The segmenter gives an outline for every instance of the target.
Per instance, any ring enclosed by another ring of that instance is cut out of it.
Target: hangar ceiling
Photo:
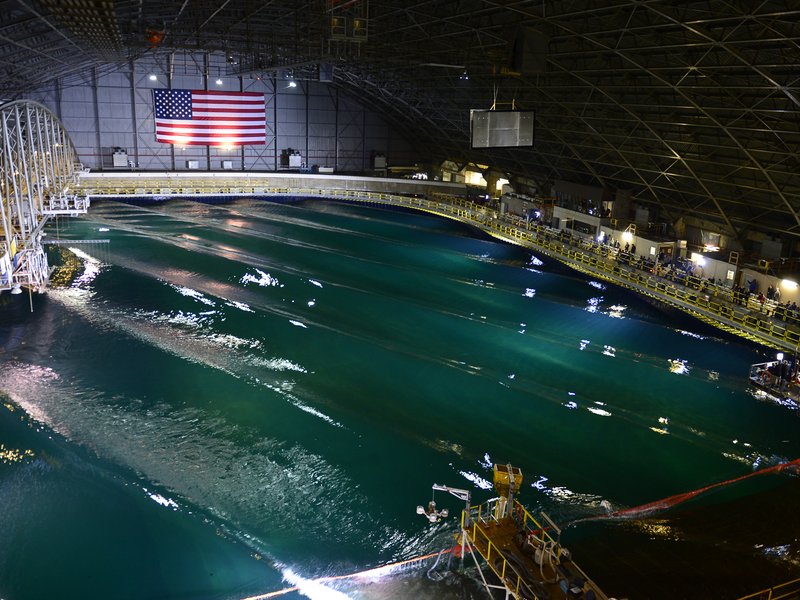
[[[683,214],[714,221],[728,234],[743,240],[752,229],[800,242],[800,6],[793,0],[517,0],[7,0],[0,2],[0,91],[4,99],[19,99],[59,77],[69,77],[91,69],[114,70],[133,58],[180,49],[227,52],[230,74],[276,76],[291,68],[295,76],[318,79],[321,73],[410,134],[425,159],[488,164],[514,176],[530,179],[544,189],[557,179],[631,192],[635,200],[656,209],[660,221],[673,222]],[[535,142],[532,148],[470,150],[470,108],[536,110]]]

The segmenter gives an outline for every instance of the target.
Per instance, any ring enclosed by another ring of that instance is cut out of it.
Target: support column
[[[168,89],[172,90],[173,86],[174,57],[174,53],[169,55],[168,60]],[[169,144],[170,148],[171,164],[171,168],[173,172],[176,170],[175,144]]]
[[[334,172],[338,172],[339,141],[339,131],[338,127],[339,121],[339,89],[337,86],[335,89],[335,97],[334,101],[335,105],[335,125],[334,132],[335,142],[334,167]]]
[[[279,161],[278,152],[278,130],[277,113],[278,115],[277,106],[277,86],[276,79],[277,75],[273,73],[273,77],[271,78],[273,90],[273,120],[274,142],[274,171],[278,172],[278,159]]]
[[[366,171],[367,160],[366,157],[366,110],[362,105],[362,172]]]
[[[103,158],[101,142],[99,106],[97,88],[98,82],[96,66],[92,71],[93,85],[92,83],[93,101],[94,117],[95,121],[96,147],[97,148],[96,155],[98,158],[98,167],[101,171],[103,168]]]
[[[137,168],[139,164],[139,154],[138,141],[137,122],[136,101],[135,84],[136,76],[135,63],[132,59],[130,62],[130,91],[131,103],[132,125],[133,147],[133,156],[134,164]]]
[[[498,181],[503,174],[497,171],[493,170],[490,170],[483,172],[483,176],[487,183],[486,188],[487,193],[492,197],[494,197],[496,193],[496,186]]]
[[[241,143],[240,147],[240,162],[241,166],[240,171],[246,171],[245,164],[246,155],[245,150],[245,145]],[[244,92],[244,83],[243,78],[241,75],[238,77],[240,92]]]
[[[307,169],[310,165],[309,146],[309,85],[307,81],[303,84],[305,95],[305,162]]]
[[[207,52],[203,56],[203,71],[204,87],[204,91],[208,91],[209,69],[209,56]],[[207,163],[206,170],[209,171],[211,170],[211,146],[206,143],[206,159]]]

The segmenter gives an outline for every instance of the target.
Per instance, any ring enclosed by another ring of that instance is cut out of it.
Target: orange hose
[[[729,485],[752,477],[793,468],[800,468],[800,458],[775,465],[737,477],[705,486],[691,491],[678,494],[645,504],[630,508],[618,510],[607,515],[602,515],[581,519],[577,522],[599,519],[620,517],[643,516],[657,511],[666,509],[691,499],[703,493],[718,487]]]

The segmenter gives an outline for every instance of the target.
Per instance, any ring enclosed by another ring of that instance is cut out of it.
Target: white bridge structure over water
[[[43,291],[48,281],[50,270],[42,244],[43,230],[49,219],[57,215],[75,216],[86,213],[89,205],[89,198],[78,196],[73,190],[83,170],[68,134],[58,118],[43,105],[29,101],[14,101],[0,105],[0,142],[2,149],[0,156],[0,201],[3,209],[0,218],[0,291],[9,290],[18,294],[23,286],[36,291]]]

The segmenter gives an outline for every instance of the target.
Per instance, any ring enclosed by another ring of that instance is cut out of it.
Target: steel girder
[[[334,85],[338,85],[407,131],[424,158],[481,163],[545,183],[559,179],[630,191],[638,202],[650,205],[667,222],[687,213],[714,220],[729,235],[743,237],[748,227],[785,237],[800,238],[800,163],[800,9],[791,0],[615,0],[599,3],[589,0],[437,0],[410,2],[403,0],[158,0],[90,2],[85,17],[65,16],[55,0],[4,1],[0,29],[0,69],[5,75],[2,94],[17,98],[54,77],[93,68],[116,69],[115,52],[122,60],[179,49],[226,51],[231,74],[274,73],[291,67],[296,76],[317,78],[319,63],[334,64]],[[533,148],[473,151],[469,146],[469,109],[495,107],[536,110],[536,138]],[[529,37],[545,51],[520,69],[519,34]],[[358,36],[352,24],[365,23]]]
[[[0,290],[26,285],[36,289],[43,289],[49,276],[47,260],[41,246],[42,228],[52,215],[74,215],[86,212],[87,202],[69,191],[76,179],[77,157],[69,136],[57,118],[44,106],[35,102],[15,101],[0,106],[0,236]]]

